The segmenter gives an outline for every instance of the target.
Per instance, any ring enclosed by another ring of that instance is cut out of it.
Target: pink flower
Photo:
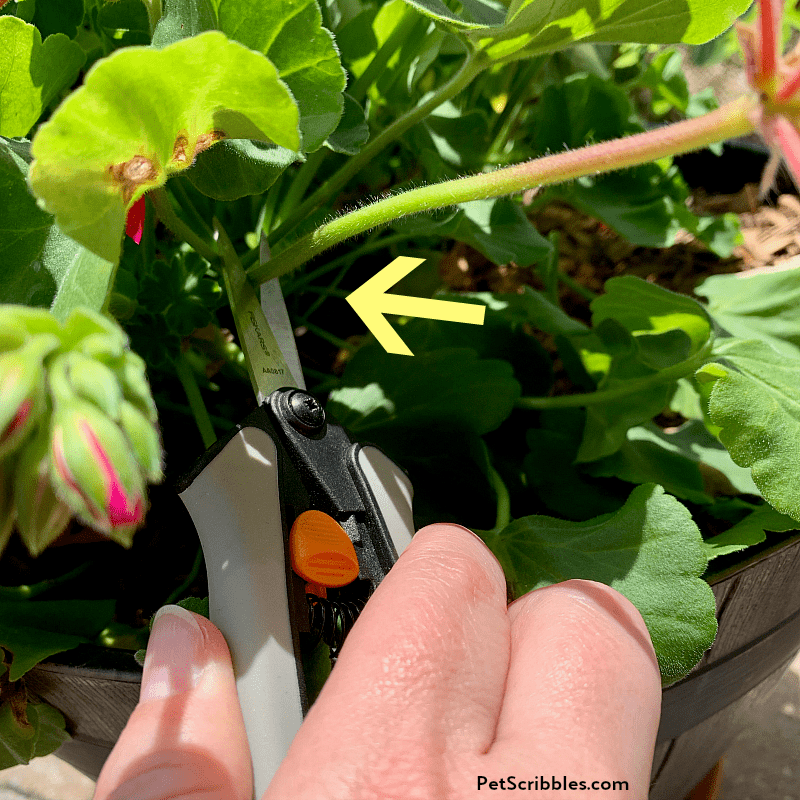
[[[146,213],[145,198],[143,194],[131,207],[127,213],[125,233],[138,245],[142,237]]]
[[[117,425],[92,405],[79,401],[57,407],[53,422],[51,452],[51,478],[58,493],[86,523],[118,540],[128,541],[134,530],[142,524],[145,513],[144,487],[139,468],[126,437]]]
[[[782,0],[759,0],[760,14],[755,26],[738,24],[737,30],[744,55],[745,69],[749,85],[758,92],[761,99],[756,125],[773,153],[761,181],[761,192],[766,194],[773,180],[782,155],[796,183],[800,187],[800,133],[797,126],[800,122],[800,49],[796,49],[781,57],[779,50],[783,7]]]

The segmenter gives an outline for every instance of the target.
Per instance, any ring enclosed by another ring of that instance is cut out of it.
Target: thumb
[[[102,770],[93,800],[153,800],[189,796],[198,800],[250,800],[252,793],[252,767],[228,647],[218,629],[205,618],[174,605],[164,607],[157,613],[147,650],[139,702]]]

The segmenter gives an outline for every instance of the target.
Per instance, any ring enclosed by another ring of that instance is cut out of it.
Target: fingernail
[[[147,648],[139,702],[169,697],[196,687],[200,680],[207,660],[202,630],[190,612],[176,605],[168,605],[160,608],[156,615]]]

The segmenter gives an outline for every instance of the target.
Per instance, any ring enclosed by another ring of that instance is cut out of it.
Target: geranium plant
[[[800,178],[800,62],[778,56],[783,33],[777,0],[763,0],[758,19],[738,28],[752,94],[720,108],[709,93],[689,94],[673,43],[700,44],[722,35],[749,6],[749,0],[629,0],[625,2],[450,0],[262,0],[23,0],[0,3],[0,252],[0,546],[37,555],[79,523],[127,547],[147,516],[147,484],[175,477],[254,404],[222,278],[231,265],[218,246],[213,223],[227,232],[253,284],[280,277],[311,388],[354,435],[384,447],[413,477],[417,523],[451,518],[477,530],[499,557],[515,594],[572,577],[600,580],[618,588],[637,605],[649,627],[666,684],[686,675],[714,639],[715,600],[705,579],[710,561],[795,528],[800,517],[800,341],[787,320],[800,283],[797,271],[749,278],[711,277],[697,290],[703,301],[627,274],[610,278],[598,295],[559,270],[557,237],[539,235],[529,216],[556,198],[590,214],[637,246],[668,247],[685,230],[719,256],[729,255],[739,236],[735,216],[699,217],[688,207],[689,190],[670,157],[757,130]],[[24,673],[39,661],[84,641],[126,646],[146,638],[146,626],[114,619],[114,602],[81,599],[80,568],[42,582],[1,586],[0,767],[52,751],[65,737],[57,711],[25,702]],[[399,253],[428,259],[408,282],[408,292],[445,295],[435,267],[460,253],[474,253],[523,277],[504,291],[485,291],[464,258],[465,292],[450,299],[486,306],[483,327],[409,319],[392,320],[414,357],[387,354],[362,328],[342,298]],[[260,233],[268,235],[272,259],[259,264]],[[584,302],[564,309],[563,286]],[[165,586],[163,601],[180,594]]]

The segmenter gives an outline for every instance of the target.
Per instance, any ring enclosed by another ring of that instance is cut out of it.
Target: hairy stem
[[[749,113],[756,101],[748,97],[737,100],[701,117],[687,120],[657,129],[537,159],[494,171],[409,190],[380,200],[342,216],[320,227],[280,253],[267,264],[253,268],[247,273],[256,283],[290,272],[326,250],[346,239],[411,214],[439,209],[465,202],[519,193],[525,190],[648,163],[654,160],[702,148],[710,144],[750,133],[755,129]]]

